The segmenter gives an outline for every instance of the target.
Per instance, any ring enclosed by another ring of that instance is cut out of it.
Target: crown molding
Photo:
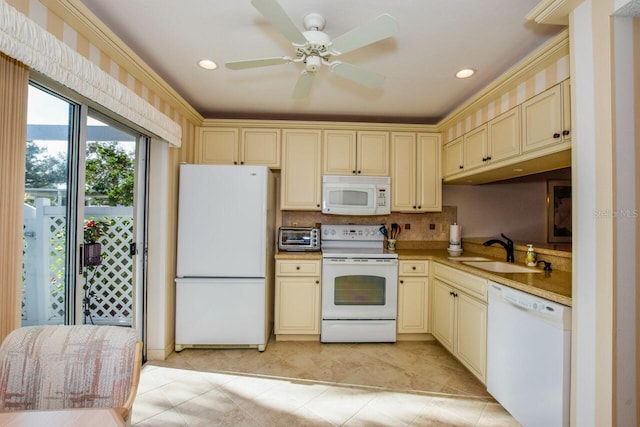
[[[543,0],[528,13],[525,17],[528,20],[534,21],[540,24],[563,25],[569,25],[569,13],[579,5],[584,0]]]
[[[120,39],[83,4],[78,0],[40,0],[40,2],[106,54],[117,63],[124,67],[126,71],[139,80],[144,85],[159,96],[180,113],[189,121],[196,125],[200,125],[204,117],[199,113],[181,96],[153,70],[131,49]]]
[[[441,131],[445,131],[457,123],[474,113],[477,109],[505,93],[525,78],[527,74],[531,73],[537,70],[539,64],[543,63],[563,49],[568,49],[569,45],[569,33],[567,28],[559,34],[519,63],[510,69],[449,114],[437,124],[437,128]]]

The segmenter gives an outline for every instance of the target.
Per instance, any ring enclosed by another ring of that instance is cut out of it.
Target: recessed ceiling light
[[[213,70],[217,68],[218,66],[214,61],[207,59],[203,59],[198,62],[198,65],[202,68],[209,70]]]
[[[456,77],[460,79],[462,79],[470,77],[475,74],[476,70],[471,68],[460,69],[456,74]]]

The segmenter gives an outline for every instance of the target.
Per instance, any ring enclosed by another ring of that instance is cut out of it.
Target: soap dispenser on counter
[[[538,264],[536,264],[536,260],[537,256],[532,244],[527,244],[528,248],[525,257],[525,265],[534,267]]]

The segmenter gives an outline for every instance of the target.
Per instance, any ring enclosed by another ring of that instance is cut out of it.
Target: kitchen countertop
[[[435,261],[495,282],[568,306],[572,306],[571,295],[571,284],[572,276],[571,272],[555,270],[541,273],[502,273],[492,272],[466,265],[459,261],[449,260],[450,254],[444,249],[397,249],[399,260],[421,259]],[[305,259],[322,260],[322,252],[292,252],[276,251],[275,260],[288,260]],[[463,257],[479,256],[502,262],[504,259],[496,259],[488,257],[484,254],[465,251]]]

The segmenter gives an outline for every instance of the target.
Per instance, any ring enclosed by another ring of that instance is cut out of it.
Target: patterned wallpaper
[[[443,130],[443,143],[449,142],[455,139],[529,99],[538,94],[570,77],[569,46],[567,44],[555,52],[541,64],[534,67],[533,71],[525,74],[508,85],[504,91],[500,91],[488,101],[480,102],[461,118]]]

